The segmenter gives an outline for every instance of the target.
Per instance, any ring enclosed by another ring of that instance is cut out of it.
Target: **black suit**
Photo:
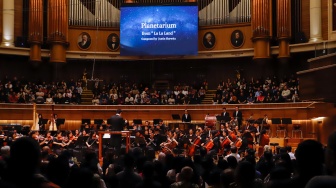
[[[229,112],[222,112],[221,115],[222,116],[224,117],[224,121],[227,122],[231,120],[230,117],[230,116]]]
[[[236,121],[237,119],[239,130],[242,123],[242,112],[240,110],[233,112],[233,114],[234,119],[236,119]]]
[[[191,116],[188,114],[183,114],[182,117],[182,122],[189,122],[190,124],[191,120]]]
[[[119,42],[111,42],[110,47],[109,45],[110,49],[115,50],[117,50],[119,47]]]
[[[111,126],[110,127],[111,131],[122,131],[124,127],[125,123],[125,120],[119,115],[115,115],[110,118],[110,122]],[[111,143],[112,147],[116,147],[115,148],[118,153],[121,147],[121,141],[122,137],[121,134],[114,134],[116,135],[111,135]]]

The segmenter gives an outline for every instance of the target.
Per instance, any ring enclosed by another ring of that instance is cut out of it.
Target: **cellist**
[[[199,148],[201,144],[201,138],[200,133],[201,135],[201,130],[199,129],[197,129],[195,135],[194,139],[190,142],[190,144],[188,148],[188,155],[190,156],[194,156],[196,150],[199,149]]]
[[[226,130],[224,131],[222,131],[222,135],[220,137],[220,143],[219,150],[219,154],[224,155],[222,154],[226,155],[225,151],[229,151],[231,146],[232,145],[234,144],[230,139],[228,136],[228,131]]]

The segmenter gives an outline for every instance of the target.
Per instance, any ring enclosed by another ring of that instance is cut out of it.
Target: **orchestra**
[[[149,122],[143,125],[139,125],[129,130],[132,134],[130,147],[138,147],[145,151],[151,149],[159,152],[170,153],[174,155],[183,155],[191,157],[199,153],[202,149],[209,153],[216,155],[227,155],[230,151],[230,147],[236,147],[240,150],[244,150],[248,148],[257,149],[261,152],[264,145],[269,145],[269,137],[268,132],[262,128],[267,127],[267,121],[262,121],[262,125],[255,121],[250,117],[247,121],[243,122],[241,130],[239,129],[238,124],[235,118],[226,118],[226,121],[215,122],[214,118],[207,113],[204,125],[200,124],[182,128],[174,126],[166,126],[161,119],[158,124],[151,126]],[[31,130],[28,135],[24,135],[15,130],[9,131],[1,131],[0,136],[0,145],[7,145],[19,138],[23,136],[29,136],[36,140],[42,148],[46,145],[53,150],[56,154],[65,149],[82,149],[86,148],[91,149],[98,150],[98,136],[97,131],[109,131],[110,126],[97,126],[95,130],[92,126],[85,126],[80,129],[65,131],[57,130],[54,113],[48,121],[49,126],[47,130]],[[39,120],[42,116],[38,113],[34,129],[41,128]],[[219,125],[216,127],[216,122]]]

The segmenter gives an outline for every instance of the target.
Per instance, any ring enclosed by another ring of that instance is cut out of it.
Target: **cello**
[[[201,141],[202,140],[198,137],[192,142],[194,143],[189,146],[188,155],[188,156],[192,157],[190,156],[194,156],[196,148],[196,146],[199,146]]]

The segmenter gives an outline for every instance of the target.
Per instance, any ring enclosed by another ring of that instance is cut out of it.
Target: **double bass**
[[[262,131],[260,137],[260,141],[258,151],[259,156],[261,156],[262,155],[264,151],[264,147],[265,145],[269,145],[270,140],[269,136],[266,131]]]

